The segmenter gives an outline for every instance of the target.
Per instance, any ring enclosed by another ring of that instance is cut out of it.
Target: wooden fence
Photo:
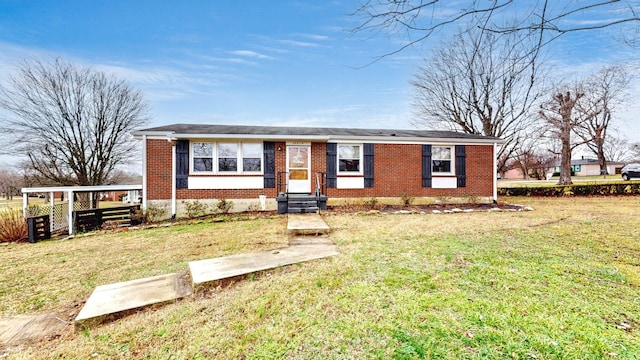
[[[41,216],[27,217],[28,237],[28,243],[35,243],[40,240],[51,239],[50,215],[42,215]]]
[[[106,208],[102,209],[78,210],[73,212],[73,220],[74,232],[83,232],[101,229],[106,224],[115,227],[124,227],[132,225],[132,215],[141,208],[139,205],[134,206],[130,206]]]

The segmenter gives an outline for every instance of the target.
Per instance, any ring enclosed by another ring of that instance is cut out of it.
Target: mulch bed
[[[369,212],[392,213],[440,213],[459,212],[482,211],[514,211],[533,210],[527,206],[512,204],[442,204],[412,205],[407,206],[399,205],[380,205],[372,207],[370,206],[349,204],[351,205],[329,206],[327,211],[331,213],[354,213]]]

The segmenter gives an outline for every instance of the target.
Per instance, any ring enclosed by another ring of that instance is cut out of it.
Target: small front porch
[[[315,189],[313,192],[291,192],[289,184],[290,175],[289,172],[280,172],[278,175],[278,195],[276,199],[278,206],[278,214],[299,213],[316,213],[320,210],[327,210],[326,182],[326,173],[316,172],[314,181]]]

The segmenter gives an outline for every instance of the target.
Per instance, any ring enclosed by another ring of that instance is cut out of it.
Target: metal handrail
[[[287,172],[279,172],[278,175],[278,194],[283,193],[287,194],[288,193],[289,185],[289,173]],[[285,178],[284,182],[282,179],[283,175]],[[281,190],[284,185],[284,191]]]
[[[325,194],[326,190],[326,173],[322,172],[317,172],[315,173],[316,177],[316,186],[315,195],[318,197]]]

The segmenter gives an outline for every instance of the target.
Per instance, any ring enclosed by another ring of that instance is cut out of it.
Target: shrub
[[[233,201],[231,201],[224,199],[220,199],[216,205],[216,210],[221,213],[224,214],[228,214],[232,209],[234,205]]]
[[[205,214],[209,208],[209,206],[208,205],[197,200],[196,200],[192,202],[186,201],[182,201],[182,202],[185,206],[186,213],[189,218],[193,218],[201,216]]]
[[[22,210],[16,209],[2,209],[0,212],[0,242],[18,242],[27,240],[28,236],[27,222],[23,215]]]
[[[596,195],[601,196],[614,195],[612,196],[627,195],[631,195],[640,193],[640,183],[613,183],[609,184],[578,184],[562,186],[521,187],[507,188],[498,188],[498,195],[513,196],[540,196],[547,197],[570,196],[592,196]]]
[[[150,222],[156,222],[161,220],[165,218],[166,210],[164,206],[160,206],[155,204],[151,204],[149,205],[148,205],[144,213],[144,215],[145,223]]]
[[[374,197],[372,197],[363,201],[363,205],[371,209],[375,209],[378,203],[378,199]]]
[[[402,192],[401,197],[402,204],[405,206],[409,206],[413,203],[414,199],[413,195],[412,197],[408,192]]]

